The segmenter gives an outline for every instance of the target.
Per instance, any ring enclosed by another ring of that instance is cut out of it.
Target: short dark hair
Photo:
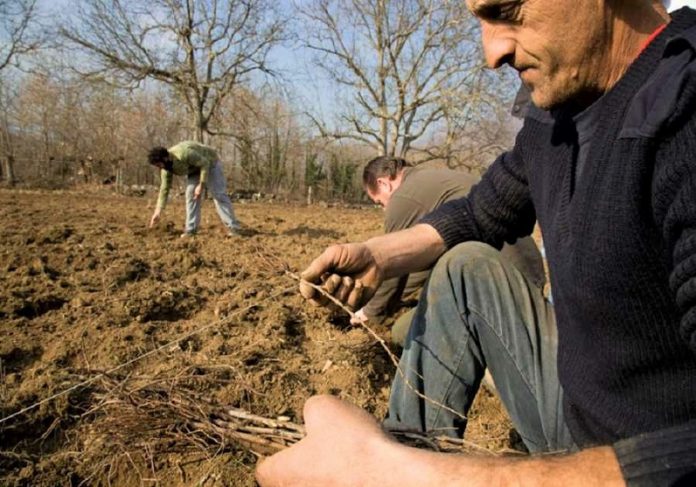
[[[377,192],[377,179],[381,177],[388,177],[393,180],[403,168],[411,166],[411,164],[403,158],[391,156],[379,156],[369,161],[364,168],[362,178],[364,187],[372,192]]]
[[[166,163],[170,160],[170,156],[168,151],[165,147],[159,146],[151,148],[148,154],[148,160],[149,164],[156,165],[160,163]]]

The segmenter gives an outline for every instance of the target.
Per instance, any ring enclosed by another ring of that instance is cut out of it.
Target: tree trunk
[[[205,137],[207,130],[207,123],[203,114],[203,108],[200,106],[198,106],[194,118],[194,140],[201,143],[206,143]]]
[[[14,186],[16,182],[14,172],[14,158],[12,155],[8,155],[4,161],[5,183],[7,186],[12,187]]]

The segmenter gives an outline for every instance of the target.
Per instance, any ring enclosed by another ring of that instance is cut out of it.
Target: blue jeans
[[[231,202],[227,193],[226,182],[219,160],[211,166],[208,173],[208,177],[207,186],[213,199],[218,214],[224,225],[230,230],[235,230],[239,228],[239,224],[235,217]],[[195,233],[200,225],[201,210],[203,195],[198,199],[194,199],[194,190],[199,183],[200,177],[199,173],[187,176],[186,197],[186,214],[185,233]]]
[[[469,242],[457,246],[444,255],[435,266],[419,302],[399,365],[409,384],[421,393],[465,416],[468,412],[487,367],[491,372],[499,394],[516,428],[530,452],[574,450],[575,446],[563,418],[562,403],[562,390],[558,380],[556,359],[557,335],[553,306],[543,298],[541,290],[528,281],[513,265],[506,262],[492,247],[476,242]],[[417,396],[397,373],[392,389],[385,428],[406,429],[455,436],[463,435],[466,425],[465,419]]]

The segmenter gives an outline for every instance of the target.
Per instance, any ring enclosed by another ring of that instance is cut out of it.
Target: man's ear
[[[389,178],[387,177],[378,177],[376,181],[378,190],[384,190],[388,191],[389,190],[391,186],[391,182]]]

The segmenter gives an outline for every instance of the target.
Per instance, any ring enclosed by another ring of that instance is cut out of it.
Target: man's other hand
[[[159,221],[161,212],[159,208],[157,209],[156,209],[151,218],[149,224],[149,228],[153,228],[157,223]]]
[[[384,480],[394,473],[385,464],[385,458],[394,458],[391,454],[401,447],[384,433],[374,418],[364,411],[352,405],[331,396],[314,396],[305,403],[304,417],[307,436],[295,445],[260,462],[256,470],[257,480],[262,487],[282,486],[287,487],[307,487],[316,486],[329,487],[367,485],[386,485]]]
[[[202,183],[199,183],[195,188],[194,190],[193,197],[196,200],[198,200],[201,196],[204,188]]]

